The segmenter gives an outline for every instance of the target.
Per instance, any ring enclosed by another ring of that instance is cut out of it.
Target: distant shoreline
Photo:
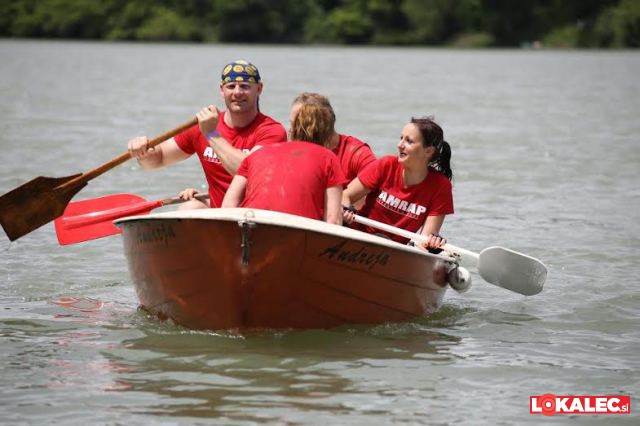
[[[377,44],[361,44],[355,45],[349,44],[313,43],[272,43],[238,42],[192,41],[170,40],[119,40],[51,37],[12,37],[0,36],[0,42],[12,41],[21,42],[45,42],[78,43],[120,44],[143,45],[180,45],[203,46],[238,46],[306,48],[332,48],[361,49],[374,48],[412,50],[413,49],[465,51],[543,51],[560,52],[565,51],[604,52],[608,51],[615,52],[637,52],[638,48],[630,47],[558,47],[541,45],[537,47],[532,47],[527,45],[515,46],[500,46],[466,47],[447,45],[399,45]]]
[[[514,48],[549,49],[589,48],[602,49],[635,49],[640,47],[640,2],[636,0],[614,0],[547,2],[497,2],[486,0],[463,0],[452,2],[429,0],[378,0],[371,2],[356,0],[308,0],[240,1],[228,2],[213,0],[188,1],[118,0],[85,1],[71,0],[14,0],[0,3],[0,37],[14,38],[113,41],[218,43],[314,46],[388,46],[466,48]]]

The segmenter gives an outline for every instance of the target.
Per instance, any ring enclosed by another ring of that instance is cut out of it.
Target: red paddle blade
[[[62,216],[58,217],[54,222],[57,237],[60,245],[67,245],[100,238],[121,233],[120,229],[113,225],[112,221],[122,217],[146,214],[152,210],[163,205],[162,200],[156,201],[148,201],[141,197],[131,194],[116,194],[102,197],[74,202],[68,204]]]

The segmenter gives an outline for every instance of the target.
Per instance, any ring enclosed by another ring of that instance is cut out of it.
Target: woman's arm
[[[349,184],[342,194],[342,205],[346,207],[352,207],[357,201],[361,201],[365,196],[371,192],[371,190],[364,186],[358,177],[355,177]],[[343,213],[343,222],[350,225],[353,221],[353,211],[345,210]],[[360,207],[364,203],[360,203]]]
[[[342,205],[346,207],[353,207],[355,203],[357,208],[361,208],[364,203],[364,199],[371,190],[362,184],[359,178],[356,178],[351,181],[347,187],[342,193]],[[342,221],[350,225],[353,223],[353,211],[345,210],[342,214]]]
[[[446,239],[439,235],[440,230],[445,219],[444,215],[440,216],[427,216],[424,223],[422,228],[421,235],[429,239],[425,242],[420,244],[421,247],[425,249],[435,249],[446,243]]]
[[[238,207],[244,198],[247,183],[247,179],[243,176],[239,175],[235,175],[224,197],[221,207],[225,208],[228,207],[232,208],[234,207]]]
[[[341,203],[342,195],[343,191],[341,186],[335,186],[326,189],[325,192],[324,220],[328,223],[340,225],[342,224],[342,208]]]
[[[352,205],[355,201],[359,200],[367,195],[371,191],[363,185],[359,178],[355,177],[348,185],[347,188],[343,191],[342,196],[342,201],[343,205],[348,206]]]

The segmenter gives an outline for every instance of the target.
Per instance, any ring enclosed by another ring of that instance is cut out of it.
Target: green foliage
[[[159,8],[154,10],[153,15],[144,21],[140,27],[135,30],[135,37],[137,40],[158,41],[166,41],[170,40],[183,41],[201,41],[203,37],[197,26],[196,22],[192,19],[184,17],[171,10],[164,8]]]
[[[0,36],[6,36],[11,35],[11,26],[15,19],[16,12],[15,9],[15,3],[6,1],[4,2],[0,2]]]
[[[138,2],[129,2],[117,13],[112,15],[108,20],[108,31],[105,36],[109,40],[135,40],[137,30],[145,21],[148,17],[153,15],[153,9],[150,4]]]
[[[218,23],[218,40],[226,42],[247,42],[270,43],[285,42],[294,43],[303,42],[305,38],[305,23],[311,15],[320,11],[312,0],[236,0],[231,2],[227,1],[220,1],[217,5],[216,19]]]
[[[545,47],[566,48],[571,48],[579,46],[580,42],[580,25],[574,24],[564,26],[554,29],[543,38],[542,43]]]
[[[402,11],[408,20],[411,36],[410,41],[417,44],[428,44],[437,45],[444,44],[466,33],[483,33],[481,6],[480,0],[405,0],[402,4]]]
[[[580,44],[580,32],[581,34],[580,26],[575,24],[571,24],[563,27],[556,28],[545,36],[542,40],[542,45],[546,47],[554,47],[565,48],[578,47]]]
[[[409,40],[407,29],[409,24],[406,16],[402,10],[402,0],[389,1],[385,0],[372,0],[367,3],[366,12],[371,18],[374,32],[371,41],[375,44],[408,44]]]
[[[28,0],[13,3],[13,20],[9,26],[10,34],[25,37],[39,36],[77,38],[101,38],[103,34],[103,17],[109,15],[112,11],[113,2],[108,1],[100,2],[89,0],[77,0],[72,2],[68,0],[48,0],[34,1]]]
[[[617,6],[609,8],[605,12],[601,14],[596,24],[594,33],[595,43],[600,47],[631,47],[636,48],[640,47],[640,2],[636,0],[622,0]]]
[[[391,44],[445,45],[467,47],[502,46],[519,46],[540,40],[546,47],[640,47],[640,0],[232,0],[0,0],[0,37],[53,37],[122,40],[155,40],[284,43]]]
[[[274,20],[274,12],[270,9],[267,1],[259,0],[235,0],[237,1],[224,2],[220,4],[219,11],[221,19],[219,26],[219,40],[225,42],[266,42],[271,41],[276,34],[279,34],[282,30]]]
[[[329,41],[338,43],[355,44],[363,44],[370,40],[373,33],[373,23],[371,19],[355,8],[345,9],[337,8],[328,15],[327,20],[328,25],[327,28]]]
[[[495,40],[491,34],[483,32],[477,32],[473,33],[465,33],[459,34],[456,38],[451,41],[449,45],[452,47],[463,48],[481,48],[493,46],[495,44]]]

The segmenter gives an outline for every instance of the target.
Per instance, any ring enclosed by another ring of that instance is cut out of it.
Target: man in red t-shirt
[[[199,201],[193,198],[196,190],[191,188],[181,191],[180,196],[189,202],[182,204],[180,208],[195,208],[220,207],[225,193],[242,160],[251,152],[258,147],[286,141],[286,131],[280,123],[261,113],[258,107],[258,99],[264,88],[257,68],[249,62],[238,60],[228,64],[223,68],[220,86],[220,93],[224,100],[227,111],[220,111],[213,105],[203,108],[197,114],[198,124],[153,148],[147,149],[148,139],[144,136],[129,140],[128,148],[132,157],[136,158],[143,169],[153,169],[166,166],[186,159],[196,153],[203,168],[209,187],[210,203]]]
[[[369,164],[373,162],[376,158],[371,149],[367,144],[352,136],[339,134],[332,128],[332,137],[325,143],[325,147],[332,151],[338,158],[342,169],[347,179],[350,181],[357,177],[359,173]],[[333,116],[335,122],[335,114],[328,98],[320,94],[308,92],[304,92],[297,96],[293,101],[290,112],[290,124],[293,123],[300,109],[303,104],[316,103],[328,109]]]

